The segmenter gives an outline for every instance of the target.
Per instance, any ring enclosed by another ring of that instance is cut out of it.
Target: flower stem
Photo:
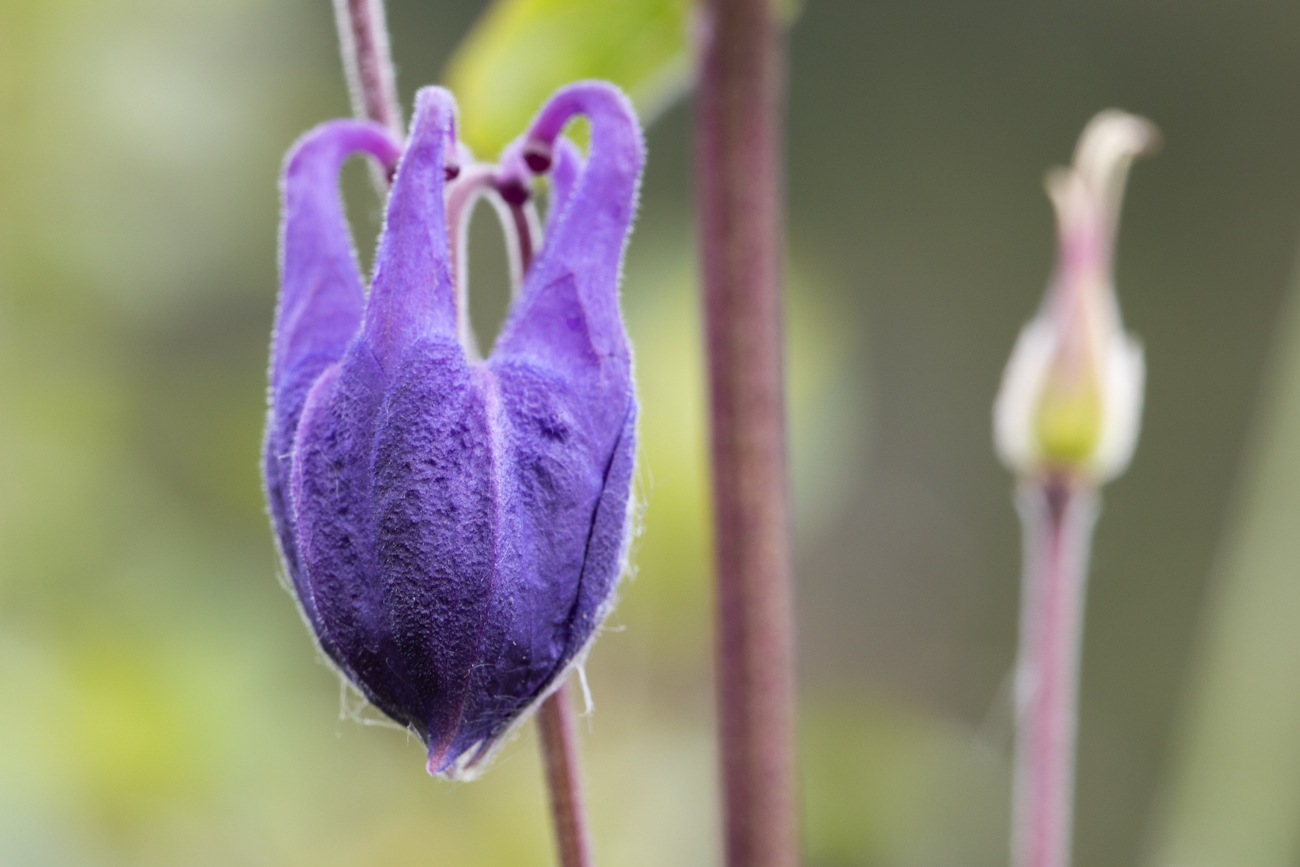
[[[783,59],[782,34],[767,0],[710,0],[702,4],[697,112],[697,175],[711,399],[713,480],[717,590],[717,689],[724,799],[726,863],[732,867],[790,867],[798,863],[794,792],[794,705],[792,599],[784,417],[781,278],[783,264],[781,115]]]
[[[587,827],[576,730],[576,716],[569,697],[567,685],[563,685],[542,703],[537,716],[561,867],[594,867]]]
[[[383,124],[401,138],[404,134],[385,19],[383,0],[334,0],[342,56],[355,116]]]
[[[1016,497],[1024,531],[1025,562],[1022,596],[1020,646],[1016,680],[1017,715],[1012,840],[1012,867],[1068,867],[1070,860],[1079,661],[1089,547],[1097,510],[1097,496],[1092,486],[1065,478],[1023,481]]]

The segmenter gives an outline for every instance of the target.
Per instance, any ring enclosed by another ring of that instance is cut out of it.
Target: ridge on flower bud
[[[1100,484],[1123,472],[1131,458],[1139,432],[1145,373],[1142,345],[1124,330],[1113,284],[1113,256],[1125,181],[1132,159],[1157,147],[1159,131],[1146,119],[1110,109],[1097,115],[1083,131],[1070,168],[1050,171],[1045,183],[1059,223],[1056,268],[1039,312],[1022,330],[1006,368],[994,409],[995,443],[1003,463],[1022,476],[1062,473]]]
[[[331,121],[306,134],[291,151],[282,174],[281,291],[274,328],[263,470],[271,518],[292,589],[323,652],[376,707],[422,737],[430,773],[466,777],[481,769],[495,747],[580,661],[610,608],[626,555],[637,415],[631,350],[619,310],[618,283],[645,154],[640,128],[627,97],[609,84],[582,81],[557,91],[522,138],[549,154],[552,186],[544,244],[528,205],[506,196],[512,184],[532,181],[509,168],[521,150],[513,145],[498,168],[475,164],[454,138],[454,98],[440,87],[420,90],[405,150],[381,125],[361,121]],[[469,332],[460,234],[475,196],[497,195],[517,221],[518,291],[491,355],[481,360]],[[361,151],[396,169],[368,295],[360,274],[339,195],[337,175],[346,156]],[[567,120],[585,114],[593,129],[588,159],[559,135]]]

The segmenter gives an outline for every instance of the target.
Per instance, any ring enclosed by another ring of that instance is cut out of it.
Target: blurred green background
[[[1145,340],[1150,371],[1145,429],[1132,470],[1107,490],[1093,564],[1082,686],[1076,864],[1188,866],[1217,845],[1232,853],[1202,863],[1296,865],[1300,811],[1300,636],[1300,574],[1300,360],[1278,336],[1300,327],[1284,306],[1300,225],[1300,4],[1289,2],[904,3],[809,0],[791,35],[789,102],[790,379],[798,554],[803,809],[809,866],[1001,865],[1006,861],[1010,669],[1014,655],[1019,553],[1010,479],[992,457],[989,412],[1003,364],[1051,269],[1053,230],[1042,172],[1066,160],[1090,115],[1111,105],[1150,116],[1166,134],[1165,152],[1134,168],[1118,256],[1118,282],[1128,325]],[[302,130],[349,111],[326,0],[0,0],[0,865],[547,865],[553,856],[531,727],[479,783],[453,784],[427,778],[419,746],[403,733],[369,725],[317,655],[278,576],[257,473],[268,334],[276,287],[277,174],[283,153]],[[653,125],[641,215],[627,262],[624,301],[642,378],[644,527],[621,607],[588,664],[596,705],[584,742],[598,859],[606,865],[705,865],[719,862],[711,718],[707,502],[688,105],[680,102]],[[435,80],[486,5],[475,0],[389,0],[402,100]],[[505,301],[499,234],[485,212],[474,220],[474,312],[487,337]],[[344,179],[362,253],[369,256],[379,208],[361,165],[348,165]],[[679,66],[658,82],[661,108],[681,82]]]

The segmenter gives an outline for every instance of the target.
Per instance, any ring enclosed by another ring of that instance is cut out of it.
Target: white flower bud
[[[1001,460],[1020,476],[1064,473],[1101,484],[1122,472],[1131,458],[1139,431],[1145,373],[1142,348],[1136,339],[1124,331],[1113,284],[1113,252],[1126,175],[1134,157],[1151,151],[1158,142],[1158,131],[1148,120],[1111,109],[1096,116],[1083,131],[1070,169],[1054,169],[1045,180],[1058,220],[1058,253],[1055,271],[1039,314],[1023,328],[1005,371],[994,409],[995,443]]]

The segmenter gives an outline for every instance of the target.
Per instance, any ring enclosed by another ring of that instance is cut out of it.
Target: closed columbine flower
[[[323,651],[375,706],[425,740],[431,774],[471,774],[508,730],[553,690],[584,653],[609,609],[626,554],[637,413],[630,348],[618,306],[618,281],[644,157],[640,129],[628,100],[612,86],[592,82],[568,86],[549,101],[491,180],[515,204],[528,195],[529,175],[556,167],[544,242],[530,266],[489,359],[481,360],[466,339],[464,303],[457,296],[444,187],[458,171],[452,95],[438,87],[421,90],[405,149],[377,124],[348,120],[328,122],[302,137],[286,160],[282,185],[281,288],[273,338],[264,473],[271,516],[293,589]],[[396,172],[368,294],[353,252],[337,184],[342,162],[352,153],[367,153]],[[589,159],[557,137],[571,116],[586,114],[592,127]]]
[[[1006,369],[994,410],[995,440],[1002,462],[1022,477],[1070,476],[1096,485],[1122,473],[1131,459],[1140,426],[1145,370],[1141,344],[1124,330],[1113,284],[1113,261],[1116,233],[1126,176],[1132,159],[1156,146],[1159,134],[1148,120],[1112,109],[1096,116],[1083,132],[1071,168],[1054,170],[1046,180],[1058,221],[1058,252],[1055,272],[1038,315],[1023,328]]]

